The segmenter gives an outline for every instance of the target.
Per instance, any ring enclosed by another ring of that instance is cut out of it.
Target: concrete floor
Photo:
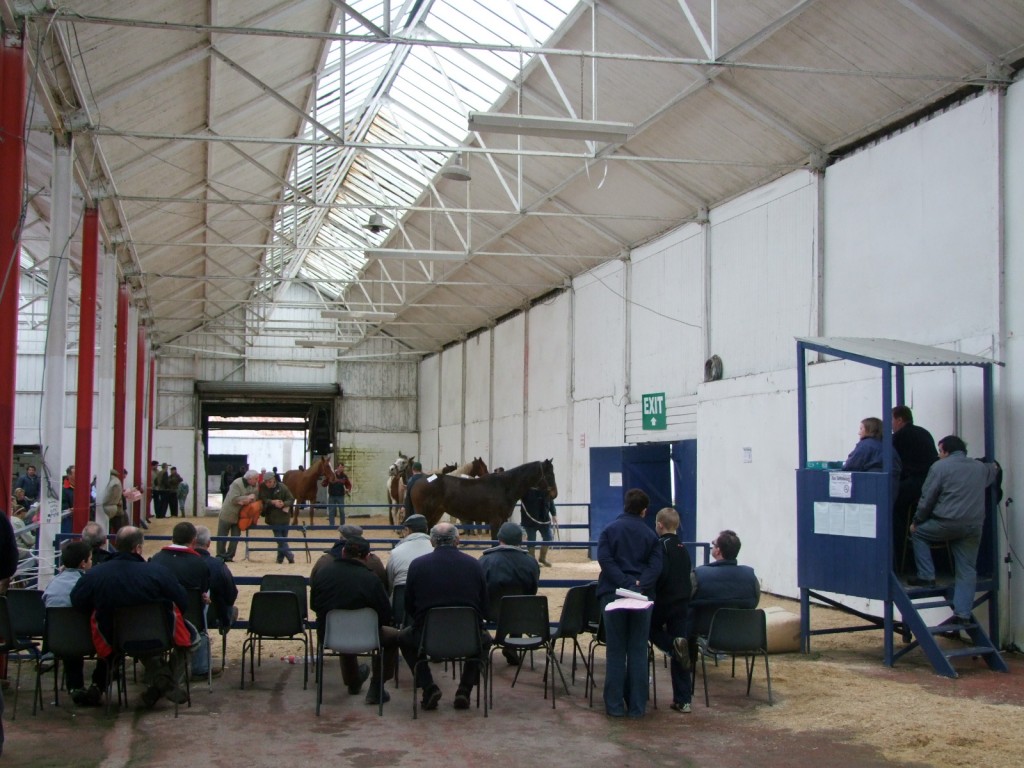
[[[58,708],[52,707],[52,677],[44,677],[46,709],[32,717],[30,666],[25,664],[17,720],[10,721],[13,692],[7,692],[6,743],[2,760],[8,766],[197,766],[271,768],[296,765],[371,766],[509,765],[515,768],[593,765],[642,767],[649,766],[868,766],[923,765],[887,762],[876,750],[857,743],[842,729],[804,733],[765,727],[756,714],[768,707],[762,666],[756,671],[751,698],[746,698],[743,678],[730,678],[727,664],[711,673],[712,707],[705,708],[700,687],[690,716],[670,711],[667,670],[658,667],[659,709],[649,706],[645,719],[607,719],[600,704],[600,688],[592,710],[583,696],[583,679],[579,674],[569,696],[559,696],[555,711],[542,695],[541,669],[524,671],[514,689],[510,688],[513,670],[496,654],[495,706],[486,720],[482,710],[455,711],[451,705],[456,683],[437,666],[434,674],[444,693],[439,709],[412,719],[411,680],[404,666],[397,691],[389,681],[392,697],[381,717],[358,696],[347,695],[335,664],[328,664],[322,716],[314,715],[315,694],[312,673],[308,690],[302,689],[302,667],[282,662],[279,654],[293,652],[282,643],[266,643],[254,686],[239,690],[240,667],[237,658],[208,692],[205,682],[194,684],[192,708],[182,707],[178,718],[165,700],[149,711],[138,704],[142,685],[130,684],[131,707],[105,717],[103,709],[74,709],[65,693]],[[1019,676],[979,673],[971,677],[978,694],[1021,702]],[[786,706],[785,683],[775,686],[776,706]],[[599,685],[604,662],[598,661]]]

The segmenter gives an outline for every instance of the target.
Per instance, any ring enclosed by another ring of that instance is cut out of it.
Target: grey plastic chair
[[[710,655],[715,658],[720,654],[730,654],[733,658],[733,676],[735,676],[735,657],[744,656],[747,675],[747,694],[749,698],[756,657],[760,655],[764,656],[769,704],[773,704],[767,646],[766,613],[761,609],[720,608],[713,615],[707,637],[698,637],[698,650],[701,657],[701,670],[704,684],[705,704],[709,707],[709,698],[706,665],[706,657]]]
[[[328,612],[325,618],[321,642],[318,648],[317,658],[316,715],[319,716],[323,695],[323,672],[324,656],[328,653],[335,655],[349,654],[356,655],[370,655],[372,664],[375,656],[377,662],[383,665],[379,628],[379,617],[374,609],[368,607],[354,610],[335,609]],[[383,716],[384,684],[383,673],[379,674],[378,711],[379,716]]]

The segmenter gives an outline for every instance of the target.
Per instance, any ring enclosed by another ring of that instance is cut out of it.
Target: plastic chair
[[[60,661],[69,657],[96,658],[89,615],[70,607],[46,608],[45,617],[45,629],[43,637],[43,650],[53,655],[52,671],[54,676],[54,703],[59,706]],[[43,674],[47,671],[41,659],[36,661],[35,687],[33,705],[33,714],[35,714],[37,701],[41,710],[43,704],[41,680]]]
[[[530,596],[505,596],[501,601],[494,643],[490,651],[490,657],[497,649],[508,649],[514,651],[519,660],[512,684],[513,688],[523,667],[527,651],[543,650],[545,654],[545,665],[543,679],[545,700],[547,695],[549,669],[553,667],[559,670],[567,694],[568,688],[554,652],[548,617],[547,596],[536,595]],[[555,708],[556,684],[552,674],[551,682],[552,696],[552,708]],[[491,675],[489,692],[490,704],[493,709],[493,675]]]
[[[16,718],[18,695],[20,684],[21,662],[23,661],[25,652],[38,663],[40,657],[39,644],[28,638],[18,637],[15,631],[7,596],[0,596],[0,653],[8,653],[8,659],[16,661],[17,665],[17,674],[14,691],[14,700],[11,717],[11,721]]]
[[[173,638],[174,634],[174,610],[167,602],[159,601],[132,606],[126,606],[115,609],[113,620],[113,646],[118,663],[111,662],[108,666],[107,695],[107,710],[110,705],[109,693],[117,668],[121,667],[118,682],[118,701],[128,705],[126,681],[125,658],[130,657],[137,660],[147,658],[162,657],[169,665],[175,649]],[[191,708],[191,697],[187,673],[185,679],[186,702]],[[178,703],[174,702],[175,717],[178,717]]]
[[[33,640],[41,643],[44,638],[46,610],[42,597],[43,591],[34,589],[10,589],[7,593],[9,611],[15,635],[20,638]]]
[[[605,625],[602,612],[598,621],[597,629],[588,646],[588,658],[585,666],[587,673],[587,680],[585,684],[585,695],[589,695],[589,706],[593,708],[593,702],[595,683],[594,675],[595,665],[595,652],[597,647],[606,645]],[[648,665],[650,669],[651,700],[653,707],[657,710],[656,658],[655,649],[652,643],[648,640]]]
[[[253,683],[258,645],[260,655],[262,640],[301,640],[303,648],[304,689],[308,688],[308,664],[309,646],[306,629],[301,615],[299,597],[293,591],[261,591],[253,594],[246,637],[243,642],[242,653],[241,688],[244,689],[245,658],[248,650],[249,656],[250,679]]]
[[[595,588],[592,584],[573,586],[567,591],[563,605],[559,622],[552,636],[552,643],[562,640],[560,662],[564,657],[564,646],[566,640],[573,640],[573,652],[571,674],[571,678],[574,685],[577,665],[577,652],[584,665],[588,676],[590,672],[586,655],[583,650],[578,638],[586,629],[586,611],[588,596]]]
[[[739,655],[743,656],[746,664],[747,678],[747,694],[749,698],[754,667],[758,655],[764,655],[769,704],[773,704],[767,646],[767,628],[765,611],[761,609],[720,608],[713,615],[707,637],[698,637],[698,650],[701,657],[701,669],[703,678],[706,706],[710,706],[705,658],[709,655],[728,654],[733,657],[733,675],[735,675],[735,658]]]
[[[427,612],[417,658],[413,672],[413,718],[417,719],[417,680],[416,671],[420,665],[435,661],[479,661],[481,680],[477,688],[477,706],[480,706],[480,689],[487,686],[489,674],[489,658],[485,651],[481,633],[481,619],[475,608],[464,606],[452,607],[434,607]],[[484,716],[488,717],[488,699],[484,695]]]
[[[323,694],[323,667],[325,654],[329,652],[333,655],[351,654],[356,655],[365,655],[376,656],[379,663],[383,664],[378,615],[374,609],[367,607],[359,609],[348,610],[338,609],[330,610],[325,617],[323,634],[317,655],[316,715],[319,716]],[[379,674],[378,711],[379,716],[383,716],[384,690],[383,674]]]
[[[308,617],[308,598],[306,578],[299,575],[277,574],[267,574],[262,577],[260,584],[260,591],[291,591],[298,597],[301,620],[307,639],[308,647],[314,647]]]
[[[208,692],[212,693],[212,656],[209,645],[209,630],[207,622],[208,605],[204,604],[200,590],[196,588],[188,588],[186,591],[188,599],[187,609],[184,618],[193,625],[200,634],[205,636],[207,641],[208,667],[207,677],[208,681]],[[190,664],[189,676],[191,676],[191,666]]]

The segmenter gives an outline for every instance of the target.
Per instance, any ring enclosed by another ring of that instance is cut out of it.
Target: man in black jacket
[[[650,631],[650,640],[663,652],[671,655],[670,668],[673,692],[672,711],[690,713],[692,695],[689,672],[690,660],[686,637],[686,625],[691,589],[691,557],[677,535],[680,522],[678,512],[669,506],[660,510],[656,515],[655,529],[659,536],[659,544],[663,549],[662,570],[657,582]]]
[[[369,607],[377,612],[379,630],[383,654],[375,659],[370,686],[365,698],[367,704],[377,705],[379,701],[381,674],[384,680],[393,678],[398,640],[398,629],[391,627],[391,605],[383,583],[365,564],[371,548],[365,538],[353,535],[346,538],[342,544],[320,559],[313,568],[310,578],[312,608],[317,616],[317,633],[319,639],[324,632],[327,613],[334,609],[352,610]],[[364,665],[358,665],[356,655],[341,655],[342,678],[350,694],[358,694],[369,672]],[[384,691],[384,703],[390,699],[388,692]]]
[[[893,447],[902,462],[898,489],[893,508],[893,549],[897,564],[903,560],[902,552],[906,544],[907,531],[910,517],[920,498],[923,485],[930,467],[939,459],[934,439],[927,429],[914,424],[912,410],[907,405],[899,405],[892,408]]]

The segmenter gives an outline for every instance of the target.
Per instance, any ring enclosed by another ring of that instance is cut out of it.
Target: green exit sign
[[[642,394],[642,420],[643,430],[667,430],[665,393]]]

